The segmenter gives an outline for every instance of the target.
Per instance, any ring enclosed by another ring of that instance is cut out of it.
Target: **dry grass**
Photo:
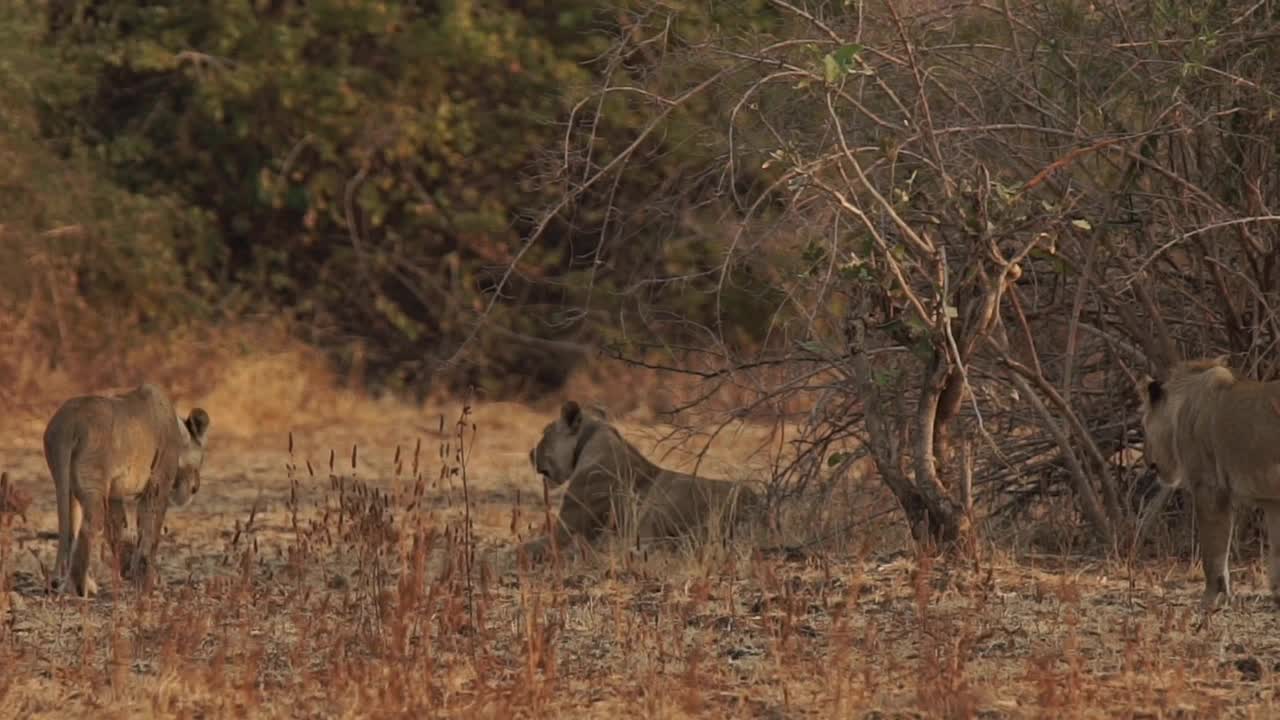
[[[42,574],[52,561],[56,520],[38,437],[44,419],[68,388],[43,387],[44,398],[15,405],[6,418],[0,469],[7,471],[6,497],[30,498],[24,516],[0,513],[0,714],[4,717],[365,717],[1146,717],[1263,717],[1280,688],[1280,628],[1256,566],[1237,569],[1238,605],[1201,626],[1195,608],[1200,580],[1197,566],[1145,562],[1133,569],[1086,559],[980,549],[967,559],[915,557],[893,514],[864,522],[843,549],[795,561],[758,555],[749,547],[644,557],[615,551],[530,572],[514,563],[513,548],[545,522],[542,490],[527,466],[527,452],[553,409],[479,401],[468,415],[458,401],[412,407],[336,388],[317,358],[298,348],[219,356],[220,370],[183,385],[191,373],[164,374],[181,408],[199,402],[213,416],[214,443],[201,492],[190,507],[170,512],[156,589],[143,593],[109,583],[92,602],[44,595]],[[748,478],[759,469],[742,461],[761,431],[747,427],[723,435],[702,467],[707,474]],[[624,431],[653,455],[663,428],[624,420]],[[874,484],[848,502],[865,505],[842,510],[874,517],[885,498]],[[672,451],[663,462],[688,468],[691,455]]]

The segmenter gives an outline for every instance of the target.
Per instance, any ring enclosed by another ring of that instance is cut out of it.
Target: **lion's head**
[[[1187,446],[1186,436],[1195,413],[1199,411],[1204,391],[1233,383],[1237,379],[1234,373],[1227,365],[1227,356],[1183,361],[1173,367],[1164,382],[1145,374],[1138,382],[1138,391],[1141,401],[1141,418],[1144,434],[1144,454],[1149,465],[1155,468],[1161,482],[1172,487],[1180,487],[1186,479],[1188,454],[1193,448]]]
[[[1164,484],[1174,487],[1180,486],[1183,480],[1175,452],[1174,431],[1176,416],[1162,382],[1145,374],[1138,382],[1138,390],[1141,400],[1142,410],[1141,419],[1144,436],[1143,454],[1148,465],[1156,471],[1157,478]]]
[[[588,417],[576,401],[568,400],[563,405],[559,416],[544,428],[541,439],[530,453],[530,463],[551,487],[559,486],[568,480],[576,467],[579,453],[600,420]]]
[[[200,471],[204,460],[210,422],[209,414],[201,408],[194,408],[185,420],[178,416],[179,434],[182,442],[173,492],[169,500],[176,507],[185,506],[200,489]]]

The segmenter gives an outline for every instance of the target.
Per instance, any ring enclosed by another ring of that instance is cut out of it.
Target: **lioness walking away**
[[[1261,382],[1240,377],[1220,358],[1183,361],[1174,366],[1164,382],[1145,376],[1139,383],[1147,462],[1155,467],[1161,481],[1171,487],[1185,487],[1193,497],[1205,574],[1202,608],[1211,610],[1221,598],[1230,598],[1228,560],[1233,524],[1233,503],[1248,503],[1264,508],[1270,547],[1269,570],[1272,594],[1280,602],[1280,382]]]
[[[113,550],[125,523],[124,499],[136,499],[137,540],[125,571],[139,580],[146,576],[157,548],[168,503],[184,506],[198,490],[210,418],[204,410],[195,407],[185,419],[178,415],[167,396],[157,387],[145,383],[133,391],[117,396],[81,396],[66,401],[49,421],[43,440],[45,456],[53,479],[57,504],[58,542],[53,581],[55,590],[68,592],[73,584],[75,593],[86,598],[96,592],[97,586],[89,574],[92,541],[104,527]]]
[[[611,527],[625,535],[635,532],[642,542],[705,534],[719,521],[719,527],[726,530],[746,512],[761,509],[760,497],[749,488],[734,482],[699,477],[661,468],[648,460],[604,419],[587,415],[574,400],[565,402],[558,418],[546,426],[539,442],[530,453],[530,463],[552,488],[568,483],[553,532],[557,548],[566,548],[574,537],[593,542]],[[545,558],[552,538],[548,536],[525,543],[521,549],[535,562]]]

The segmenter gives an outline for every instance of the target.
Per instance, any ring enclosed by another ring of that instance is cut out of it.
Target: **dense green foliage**
[[[4,12],[10,40],[3,52],[11,71],[7,128],[27,167],[7,201],[25,205],[24,193],[68,204],[64,219],[32,218],[28,228],[43,249],[50,227],[77,222],[92,230],[75,247],[56,250],[74,266],[78,288],[129,317],[175,323],[195,309],[225,317],[252,311],[289,312],[310,340],[333,350],[339,363],[363,355],[374,378],[394,387],[425,390],[441,360],[454,357],[464,339],[476,340],[449,382],[477,382],[499,392],[519,386],[555,387],[576,358],[532,340],[595,337],[626,308],[620,289],[648,276],[672,277],[707,270],[717,263],[715,245],[700,237],[678,240],[682,207],[636,209],[660,189],[688,183],[690,205],[714,193],[711,183],[684,178],[680,167],[705,160],[715,147],[675,133],[644,141],[647,166],[636,164],[623,183],[585,194],[531,244],[478,335],[473,330],[504,270],[521,250],[532,223],[572,179],[556,176],[565,120],[599,73],[644,72],[644,61],[605,56],[627,14],[587,0],[546,0],[510,5],[492,2],[220,0],[151,2],[82,0],[56,3],[17,2]],[[606,163],[638,136],[624,109],[632,99],[610,96],[605,102],[622,104],[597,128],[593,162]],[[681,30],[694,36],[740,20],[698,10],[682,17]],[[695,320],[708,313],[708,296],[680,288],[670,309]],[[74,173],[89,196],[61,197],[40,185],[63,173]],[[56,163],[60,171],[29,166]],[[179,294],[187,303],[161,301]]]

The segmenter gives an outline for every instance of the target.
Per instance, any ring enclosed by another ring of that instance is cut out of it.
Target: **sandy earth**
[[[1265,717],[1280,688],[1280,625],[1257,567],[1237,569],[1238,604],[1203,626],[1195,612],[1200,570],[1185,563],[1123,566],[1081,558],[1021,558],[983,546],[965,559],[917,560],[893,517],[865,525],[841,551],[801,558],[753,557],[748,547],[675,557],[602,556],[530,574],[517,569],[510,549],[542,523],[541,485],[528,466],[527,453],[554,410],[478,402],[468,436],[467,488],[479,551],[470,582],[465,577],[461,475],[440,479],[441,465],[451,466],[458,403],[423,410],[387,403],[353,403],[294,426],[291,457],[288,427],[259,418],[236,429],[245,398],[205,397],[215,433],[200,493],[189,507],[170,512],[153,593],[109,586],[91,602],[45,596],[41,570],[52,565],[56,524],[51,487],[39,447],[40,419],[18,421],[0,448],[0,466],[32,503],[25,516],[0,527],[0,565],[9,583],[0,612],[0,715],[11,717],[149,716],[414,717]],[[701,470],[715,476],[759,476],[744,458],[760,437],[749,430],[725,435]],[[353,444],[359,449],[355,477],[392,494],[386,502],[353,503],[338,519],[339,494],[362,492],[347,479],[339,492],[328,476],[331,449],[337,474],[349,479]],[[653,456],[661,428],[622,422],[629,437]],[[419,440],[424,495],[412,510],[412,450]],[[689,468],[691,456],[673,451],[663,462]],[[297,490],[299,525],[295,531],[289,497]]]

